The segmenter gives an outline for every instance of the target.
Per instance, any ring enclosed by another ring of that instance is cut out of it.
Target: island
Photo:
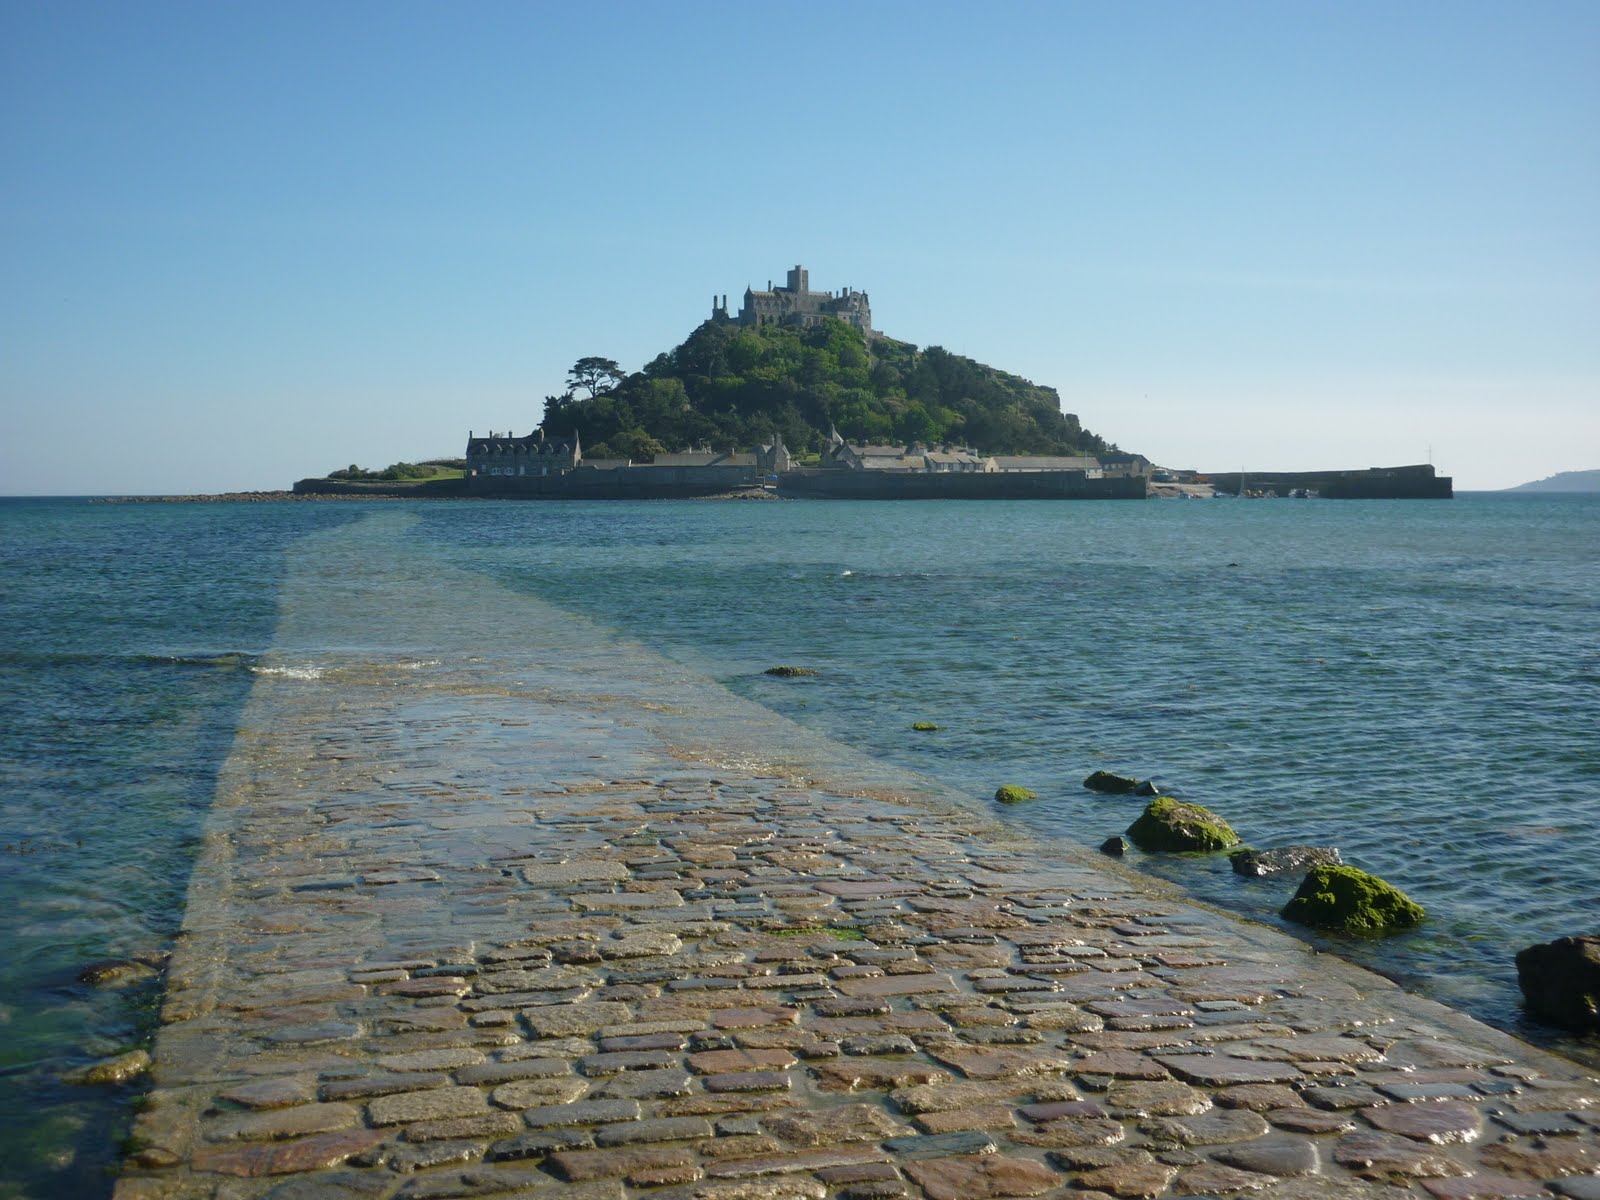
[[[1153,494],[1196,496],[1246,494],[1237,481],[1157,468],[1143,454],[1124,452],[1063,410],[1058,391],[936,346],[920,347],[877,330],[866,291],[813,291],[806,267],[796,264],[780,285],[746,289],[736,314],[724,294],[713,297],[710,314],[683,342],[631,373],[609,358],[590,354],[575,360],[563,394],[546,397],[541,423],[528,432],[469,430],[464,456],[367,472],[355,466],[294,484],[296,495],[594,499],[645,499],[737,495],[827,499],[1144,499]],[[1250,494],[1317,494],[1331,498],[1440,498],[1452,495],[1451,482],[1428,466],[1252,476]]]

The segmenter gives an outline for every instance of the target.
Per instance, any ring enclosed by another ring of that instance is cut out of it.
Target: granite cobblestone
[[[506,693],[465,668],[403,694],[380,688],[354,709],[291,679],[261,685],[298,689],[296,719],[260,732],[219,803],[169,982],[151,1104],[139,1117],[117,1200],[167,1195],[223,1200],[547,1195],[569,1200],[858,1200],[889,1198],[1259,1196],[1267,1200],[1600,1198],[1600,1085],[1587,1072],[1278,935],[1199,910],[1101,864],[1051,857],[981,815],[906,794],[824,783],[750,765],[708,764],[596,698]]]

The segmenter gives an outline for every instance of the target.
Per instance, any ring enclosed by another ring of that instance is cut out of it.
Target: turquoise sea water
[[[95,990],[74,981],[87,961],[158,952],[176,927],[196,834],[261,655],[279,649],[284,551],[337,524],[385,538],[381,553],[469,569],[631,638],[831,739],[929,776],[988,810],[997,784],[1026,784],[1041,800],[1000,814],[1060,843],[1095,846],[1133,820],[1137,802],[1085,793],[1079,781],[1097,767],[1153,777],[1174,793],[1216,808],[1255,846],[1318,842],[1401,885],[1431,913],[1421,930],[1378,942],[1337,942],[1335,949],[1478,1016],[1522,1033],[1512,955],[1527,943],[1596,929],[1600,903],[1600,743],[1594,734],[1600,675],[1600,498],[1466,495],[1450,503],[1363,502],[402,504],[102,505],[78,501],[0,501],[0,852],[0,1071],[0,1195],[104,1195],[129,1093],[66,1087],[60,1074],[149,1035],[154,988]],[[1292,885],[1234,877],[1224,858],[1135,858],[1216,904],[1273,922]],[[411,596],[379,592],[337,629],[341,655],[389,645],[384,631]],[[761,672],[781,662],[817,668],[816,678],[777,680]],[[330,591],[350,567],[330,559],[322,569]]]

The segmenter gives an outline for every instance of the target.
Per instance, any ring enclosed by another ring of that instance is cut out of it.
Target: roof
[[[565,455],[573,452],[575,444],[572,440],[540,440],[536,432],[524,437],[496,436],[485,438],[474,438],[469,441],[468,454],[500,455],[505,454],[539,454],[544,453]]]
[[[680,467],[705,466],[724,463],[729,457],[727,453],[712,451],[693,451],[656,455],[653,461],[654,465]]]
[[[993,460],[1000,471],[1044,471],[1067,470],[1091,470],[1100,468],[1102,464],[1097,458],[1089,456],[1048,456],[996,455]]]

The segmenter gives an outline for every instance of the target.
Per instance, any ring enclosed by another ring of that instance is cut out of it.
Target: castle
[[[809,273],[803,266],[797,265],[788,271],[785,287],[774,287],[769,279],[766,291],[755,291],[747,287],[737,319],[730,316],[727,295],[714,296],[711,319],[716,322],[732,322],[756,328],[773,323],[800,326],[815,325],[826,317],[834,317],[856,328],[869,338],[875,336],[867,293],[845,287],[836,297],[833,292],[814,292],[809,289]]]

